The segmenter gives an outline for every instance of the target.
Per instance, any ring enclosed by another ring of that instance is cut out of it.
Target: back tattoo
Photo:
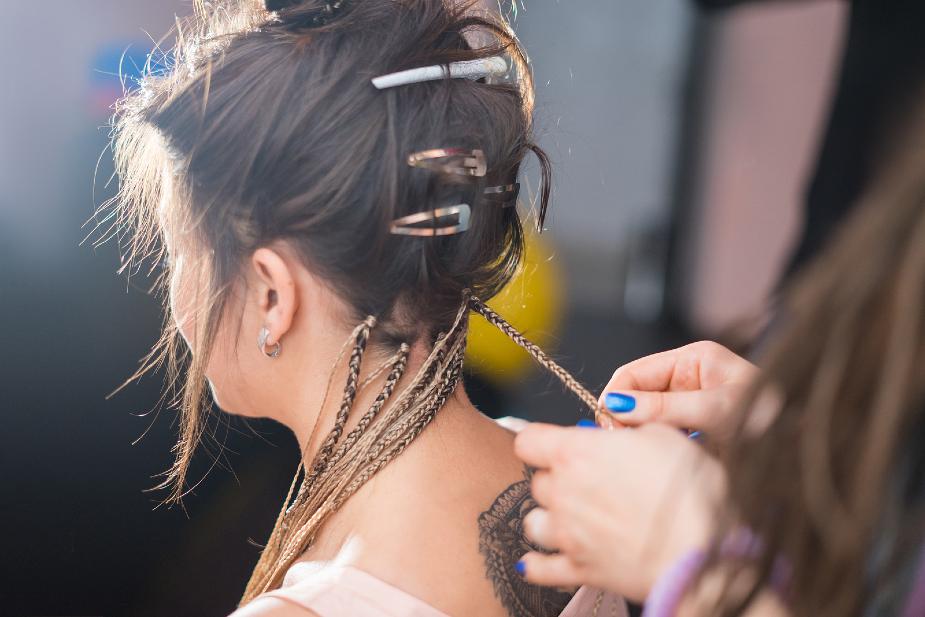
[[[557,617],[572,598],[572,593],[530,584],[515,570],[516,562],[528,551],[546,551],[529,541],[524,535],[523,524],[524,517],[537,505],[530,493],[530,482],[531,472],[526,470],[525,479],[511,485],[499,495],[489,509],[479,516],[479,549],[485,560],[487,576],[493,584],[494,592],[511,617]]]

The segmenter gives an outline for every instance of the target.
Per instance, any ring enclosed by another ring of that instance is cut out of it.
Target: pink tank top
[[[328,564],[322,567],[308,562],[298,562],[288,570],[280,589],[264,593],[257,598],[276,598],[316,613],[320,617],[451,617],[419,599],[373,576],[355,568]],[[592,617],[599,594],[596,590],[583,587],[576,594],[559,617]],[[597,610],[597,617],[627,617],[626,607],[622,598],[605,593]]]

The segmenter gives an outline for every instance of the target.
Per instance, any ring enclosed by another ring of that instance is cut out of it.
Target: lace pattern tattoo
[[[550,617],[559,615],[571,599],[573,594],[531,584],[524,580],[514,567],[521,556],[530,551],[544,551],[525,537],[523,526],[524,517],[537,505],[530,493],[530,471],[526,470],[524,480],[512,484],[499,495],[489,509],[480,515],[478,521],[480,536],[479,549],[485,560],[487,576],[492,582],[495,594],[511,617]]]

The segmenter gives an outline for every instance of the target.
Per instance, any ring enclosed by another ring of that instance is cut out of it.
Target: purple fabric
[[[925,546],[923,546],[920,556],[917,573],[914,579],[912,587],[903,613],[903,617],[921,617],[925,616]]]
[[[676,613],[682,598],[691,582],[705,562],[706,558],[705,552],[701,550],[693,550],[684,555],[673,564],[656,582],[649,594],[644,606],[642,617],[673,617]]]
[[[684,594],[706,560],[706,553],[698,549],[687,553],[675,562],[656,582],[645,603],[642,617],[674,617]],[[756,557],[762,552],[762,542],[750,530],[743,528],[730,533],[722,542],[719,549],[720,557]],[[779,558],[775,562],[771,575],[770,584],[773,590],[785,597],[791,570],[785,561]],[[915,617],[925,617],[925,613],[914,613]]]

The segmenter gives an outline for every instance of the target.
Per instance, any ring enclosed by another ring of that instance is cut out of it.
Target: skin
[[[679,348],[651,355],[626,364],[617,369],[604,390],[605,394],[615,392],[630,395],[637,401],[633,411],[611,414],[615,426],[639,426],[652,423],[666,424],[674,427],[699,430],[709,435],[711,444],[722,445],[731,438],[735,425],[732,415],[736,409],[736,402],[759,373],[757,367],[721,345],[711,341],[700,341]],[[605,396],[601,396],[601,406],[605,407]]]
[[[725,496],[725,474],[719,463],[697,443],[687,438],[678,428],[706,431],[709,441],[722,445],[732,433],[738,398],[758,372],[754,366],[716,343],[702,342],[634,361],[616,371],[605,393],[615,391],[635,396],[637,403],[634,411],[613,415],[613,427],[632,427],[613,431],[538,425],[522,429],[515,442],[516,453],[527,463],[538,468],[533,480],[533,496],[540,505],[524,521],[527,536],[542,546],[559,551],[555,556],[530,551],[523,559],[526,580],[546,585],[594,585],[640,602],[644,600],[661,574],[686,552],[706,547],[713,534],[713,511]],[[686,598],[678,614],[692,617],[709,614],[709,600],[717,594],[718,578],[708,574],[701,586]],[[766,592],[746,614],[758,617],[787,615],[775,596]]]
[[[460,386],[433,422],[406,451],[371,479],[326,523],[312,548],[300,560],[323,562],[333,561],[361,569],[449,614],[503,617],[509,613],[496,597],[479,548],[478,518],[508,486],[524,480],[523,466],[513,453],[513,434],[475,410]],[[334,373],[330,397],[322,404],[332,366],[354,327],[345,304],[306,267],[284,243],[256,250],[244,264],[206,370],[215,400],[224,412],[251,417],[269,417],[289,427],[297,438],[306,460],[311,460],[334,421],[346,370],[345,359]],[[188,343],[195,343],[197,305],[195,269],[179,266],[171,286],[171,303],[177,324]],[[237,612],[235,617],[305,615],[305,610],[275,599],[259,599]],[[365,357],[360,382],[395,351],[378,347],[373,336]],[[421,343],[413,344],[405,381],[416,373],[429,352]],[[255,344],[261,327],[269,328],[268,350],[281,341],[282,349],[278,358],[267,357]],[[354,409],[368,408],[385,378],[384,374],[358,395]],[[356,412],[346,426],[348,432],[362,414]]]

